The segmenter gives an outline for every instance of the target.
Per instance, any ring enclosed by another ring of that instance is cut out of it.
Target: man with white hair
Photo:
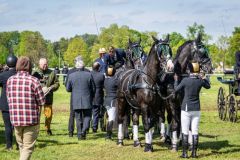
[[[60,86],[59,81],[57,76],[53,71],[48,68],[48,62],[46,58],[40,58],[39,63],[39,67],[33,74],[33,76],[39,79],[45,95],[46,100],[45,103],[44,107],[45,123],[45,127],[48,135],[52,135],[51,126],[52,117],[53,113],[52,109],[53,99],[53,92],[57,90],[58,90],[59,86]]]
[[[95,92],[96,89],[93,78],[90,72],[85,71],[84,68],[84,63],[81,56],[79,56],[75,58],[75,66],[76,70],[75,72],[70,74],[68,78],[66,86],[66,90],[71,93],[71,104],[73,108],[75,115],[77,128],[77,132],[78,140],[82,140],[86,139],[86,133],[90,126],[90,123],[92,111],[92,105],[93,99]]]

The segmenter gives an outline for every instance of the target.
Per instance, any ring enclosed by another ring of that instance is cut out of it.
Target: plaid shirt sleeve
[[[35,85],[35,92],[36,102],[38,106],[43,106],[45,102],[45,99],[43,91],[40,83],[38,79]]]

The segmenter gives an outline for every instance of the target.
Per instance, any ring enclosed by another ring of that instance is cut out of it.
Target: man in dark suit
[[[71,93],[70,104],[70,112],[68,125],[69,137],[73,137],[74,131],[74,123],[75,115],[72,104],[72,95]],[[65,82],[65,86],[66,86],[68,79],[69,75],[79,70],[75,67],[73,68],[72,68],[68,71],[67,76]],[[87,68],[82,68],[85,70],[83,71],[90,72]]]
[[[81,56],[79,56],[75,58],[75,66],[77,70],[69,75],[66,86],[66,90],[71,93],[71,101],[72,105],[75,115],[77,127],[77,135],[79,140],[83,140],[86,139],[86,132],[89,128],[90,124],[92,109],[92,103],[96,88],[95,87],[94,81],[92,76],[90,72],[88,72],[84,71],[84,64],[82,59]]]
[[[93,77],[95,85],[96,85],[96,90],[95,95],[93,101],[93,107],[92,114],[93,112],[92,129],[95,134],[96,133],[98,128],[99,117],[100,111],[100,107],[102,107],[103,103],[104,92],[103,91],[105,77],[103,73],[99,72],[100,64],[97,62],[95,62],[92,67],[92,71],[91,73]]]
[[[3,71],[0,75],[0,87],[2,87],[1,95],[0,100],[0,109],[2,112],[3,119],[5,128],[6,148],[8,150],[12,150],[13,131],[13,127],[10,121],[9,108],[7,99],[6,94],[6,86],[8,78],[16,74],[16,69],[17,57],[13,55],[9,55],[6,60],[6,63],[9,68],[9,70],[7,71]]]
[[[109,54],[107,56],[106,61],[107,59],[106,63],[107,61],[107,66],[112,66],[116,68],[117,69],[121,67],[123,65],[124,65],[125,60],[126,58],[126,54],[124,50],[122,49],[117,49],[112,46],[110,47],[109,48]]]

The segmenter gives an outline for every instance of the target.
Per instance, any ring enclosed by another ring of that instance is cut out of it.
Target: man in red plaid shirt
[[[28,57],[20,57],[17,62],[16,68],[17,74],[9,78],[7,82],[7,93],[8,101],[9,105],[10,117],[11,122],[15,129],[15,133],[16,139],[20,149],[20,160],[26,160],[30,159],[32,153],[34,148],[34,145],[38,136],[39,130],[40,114],[41,110],[41,106],[43,106],[45,102],[44,94],[40,83],[38,79],[30,75],[31,71],[31,63]]]

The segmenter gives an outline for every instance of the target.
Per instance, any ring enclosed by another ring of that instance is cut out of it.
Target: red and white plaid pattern
[[[19,72],[15,75],[9,78],[7,82],[7,96],[9,105],[10,119],[13,126],[29,126],[37,124],[39,124],[40,118],[40,114],[41,110],[40,106],[43,106],[45,102],[44,94],[42,90],[42,88],[38,79],[32,76],[27,72],[23,71],[22,71],[20,72]]]

